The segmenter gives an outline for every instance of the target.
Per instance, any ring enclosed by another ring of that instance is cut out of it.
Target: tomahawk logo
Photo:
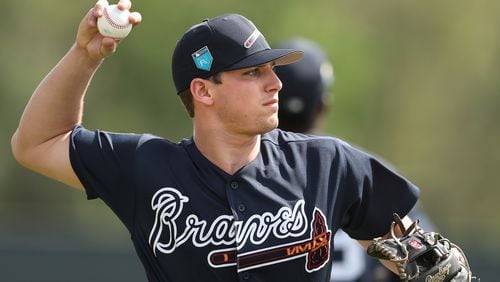
[[[164,187],[156,192],[151,201],[151,207],[156,212],[155,221],[149,237],[149,242],[156,257],[159,253],[170,254],[178,247],[190,241],[194,247],[203,247],[209,245],[230,247],[216,250],[209,253],[207,259],[210,266],[218,268],[238,265],[238,271],[242,271],[305,257],[305,270],[309,272],[315,271],[323,267],[329,260],[331,233],[327,226],[325,217],[319,209],[315,209],[309,225],[304,208],[304,200],[297,201],[293,207],[282,207],[275,213],[266,212],[254,215],[244,221],[235,221],[232,215],[220,215],[210,223],[194,214],[187,215],[182,233],[178,233],[177,220],[182,213],[184,203],[188,202],[189,198],[183,195],[176,188]],[[309,229],[311,234],[307,239],[281,245],[244,252],[240,251],[248,244],[255,246],[264,245],[269,236],[282,239],[303,238]]]
[[[237,265],[240,272],[260,267],[279,263],[302,257],[306,257],[305,268],[306,272],[313,272],[322,268],[329,261],[330,251],[331,231],[327,228],[325,217],[319,209],[315,209],[311,226],[311,230],[310,237],[305,240],[244,253],[239,253],[234,249],[217,250],[210,253],[208,259],[211,266],[216,268]]]

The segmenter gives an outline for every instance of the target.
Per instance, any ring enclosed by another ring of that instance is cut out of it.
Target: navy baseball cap
[[[274,61],[278,65],[285,65],[299,60],[303,54],[300,50],[288,49],[272,49],[264,37],[251,21],[239,14],[226,14],[211,19],[207,19],[188,29],[177,43],[172,59],[172,74],[177,94],[189,88],[192,78],[206,78],[223,71],[235,70],[260,65]]]

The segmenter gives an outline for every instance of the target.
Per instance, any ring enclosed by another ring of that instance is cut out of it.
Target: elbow
[[[29,163],[28,159],[28,150],[27,146],[23,145],[23,143],[22,139],[19,134],[18,130],[16,130],[11,139],[11,149],[13,156],[17,162],[26,167],[27,167]]]

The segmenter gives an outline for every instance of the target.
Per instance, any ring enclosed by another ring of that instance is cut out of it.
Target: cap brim
[[[241,69],[256,66],[262,65],[271,62],[275,62],[276,67],[277,66],[290,64],[299,60],[303,57],[304,52],[291,49],[266,49],[268,50],[263,50],[250,55],[232,65],[225,67],[220,71],[225,71]]]

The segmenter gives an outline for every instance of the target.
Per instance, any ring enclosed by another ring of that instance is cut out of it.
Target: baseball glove
[[[371,244],[367,247],[367,253],[371,256],[379,259],[391,261],[396,264],[398,273],[401,280],[406,281],[441,282],[446,281],[457,282],[470,281],[473,277],[467,260],[464,253],[460,248],[438,233],[432,232],[424,232],[418,225],[418,219],[414,222],[406,229],[398,215],[394,213],[394,220],[391,226],[391,238],[387,239],[378,238]],[[394,228],[398,225],[403,234],[399,238],[395,236]]]

